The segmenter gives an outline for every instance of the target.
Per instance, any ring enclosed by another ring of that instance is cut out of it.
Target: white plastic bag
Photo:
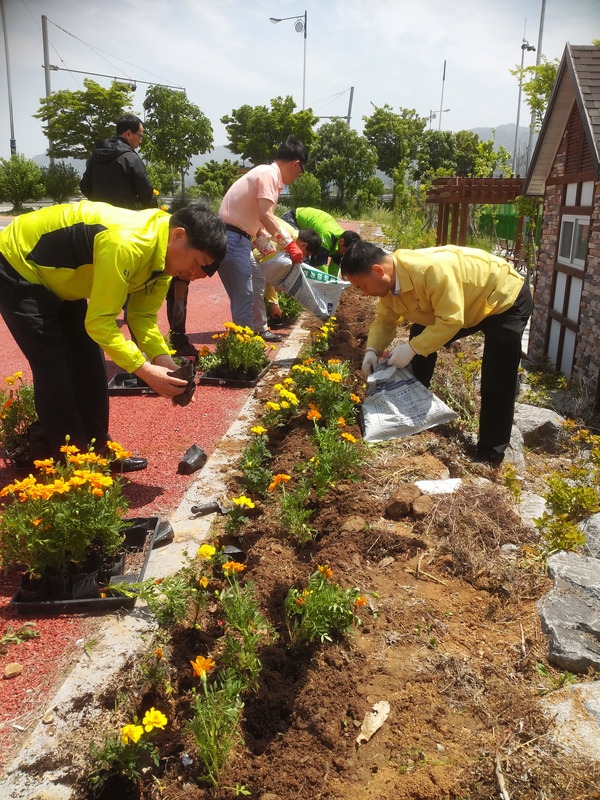
[[[368,392],[362,407],[363,439],[368,442],[376,442],[396,438],[402,438],[450,421],[458,416],[454,411],[415,378],[407,368],[398,369],[383,359],[374,373],[367,378]]]
[[[287,253],[278,252],[262,260],[260,265],[266,278],[278,291],[282,291],[294,298],[305,308],[319,318],[326,319],[335,313],[343,289],[351,284],[345,281],[304,264],[300,265],[292,263]]]

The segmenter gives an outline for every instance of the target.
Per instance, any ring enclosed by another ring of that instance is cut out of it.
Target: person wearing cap
[[[280,341],[282,337],[267,328],[264,295],[266,282],[259,265],[252,254],[254,239],[263,232],[270,236],[287,251],[294,263],[300,263],[303,258],[302,252],[292,237],[280,228],[279,221],[274,212],[283,186],[290,184],[303,173],[308,159],[308,150],[296,136],[290,135],[278,149],[274,161],[270,164],[258,165],[239,178],[226,193],[220,207],[219,214],[224,221],[227,231],[227,254],[220,267],[219,276],[230,299],[232,322],[243,327],[248,327],[268,341]]]
[[[84,450],[93,442],[96,452],[104,452],[108,438],[109,407],[104,352],[121,368],[136,375],[163,397],[174,398],[188,390],[188,382],[169,375],[177,366],[157,325],[157,313],[163,302],[172,276],[191,281],[213,275],[226,251],[227,241],[224,223],[204,205],[194,205],[171,214],[157,209],[134,211],[84,200],[78,203],[51,206],[16,218],[0,234],[0,311],[13,337],[31,366],[40,434],[31,453],[31,459],[58,458],[68,435],[71,443]],[[116,323],[124,301],[128,300],[128,324],[136,341],[126,340]],[[116,470],[131,471],[147,467],[145,458],[131,457],[115,465]]]
[[[483,250],[452,245],[414,250],[399,249],[392,254],[368,242],[360,241],[352,245],[342,258],[341,269],[343,276],[365,295],[380,297],[375,316],[369,331],[362,369],[366,377],[374,371],[380,357],[396,336],[398,326],[404,321],[411,322],[408,341],[395,346],[388,358],[388,363],[400,368],[410,366],[415,377],[428,388],[433,374],[439,348],[480,330],[485,335],[481,372],[481,401],[477,458],[495,465],[500,464],[510,441],[518,382],[522,335],[532,311],[533,302],[527,281],[508,262]]]

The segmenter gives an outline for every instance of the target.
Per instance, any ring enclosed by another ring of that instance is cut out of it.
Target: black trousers
[[[86,300],[62,301],[43,286],[30,283],[20,276],[0,254],[0,312],[8,328],[32,369],[36,409],[39,419],[39,433],[32,442],[32,458],[60,457],[60,447],[65,444],[65,436],[70,435],[70,442],[84,451],[93,439],[95,450],[100,453],[105,447],[108,436],[109,406],[107,378],[103,351],[89,336],[85,330]]]
[[[188,344],[189,340],[186,334],[187,304],[189,289],[189,282],[181,279],[177,277],[173,277],[170,283],[166,297],[166,307],[169,330],[170,343],[174,349],[178,349]]]
[[[448,343],[458,340],[478,331],[482,331],[484,335],[484,347],[481,372],[481,402],[479,424],[478,454],[484,458],[501,458],[510,441],[518,383],[518,369],[520,364],[522,335],[534,307],[529,287],[525,283],[512,307],[501,314],[490,316],[474,327],[460,330]],[[437,359],[437,352],[427,356],[416,355],[411,362],[413,374],[423,384],[428,387],[432,378]],[[413,338],[424,330],[424,325],[412,324],[408,338]]]

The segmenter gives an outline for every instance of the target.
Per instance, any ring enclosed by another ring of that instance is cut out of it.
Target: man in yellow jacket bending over
[[[60,448],[69,434],[70,442],[84,451],[93,439],[96,452],[104,452],[108,435],[109,406],[104,351],[119,367],[140,377],[161,396],[172,398],[186,390],[187,382],[167,374],[177,367],[157,326],[157,311],[163,303],[172,275],[189,281],[213,275],[225,254],[227,241],[224,223],[206,207],[199,205],[182,209],[172,215],[157,209],[133,211],[101,203],[85,202],[57,205],[17,217],[0,234],[0,311],[11,334],[31,366],[41,435],[32,451],[32,459],[60,456]],[[128,298],[128,323],[136,342],[125,339],[115,321]],[[115,466],[126,472],[145,468],[146,460],[135,456]]]
[[[398,325],[404,321],[412,323],[408,342],[395,346],[387,361],[399,368],[410,366],[416,378],[427,387],[430,383],[440,347],[481,330],[485,338],[481,377],[481,402],[477,459],[499,464],[510,441],[521,353],[521,338],[532,310],[532,297],[524,278],[505,260],[478,249],[450,245],[416,250],[398,250],[391,254],[368,242],[360,241],[352,245],[341,260],[342,275],[365,295],[380,297],[374,320],[370,328],[362,369],[366,375],[373,373],[379,357],[395,338]]]

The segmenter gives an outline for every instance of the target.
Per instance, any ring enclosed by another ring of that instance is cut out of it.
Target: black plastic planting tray
[[[93,598],[45,600],[22,600],[20,587],[10,602],[20,614],[86,612],[100,612],[120,609],[133,610],[137,597],[127,597],[119,593],[117,588],[119,584],[134,583],[143,580],[159,524],[159,517],[148,517],[125,520],[123,522],[135,527],[131,532],[125,530],[124,552],[125,560],[123,573],[112,577],[105,591],[106,596]],[[145,528],[145,536],[139,533],[141,527]]]
[[[268,363],[254,379],[249,379],[237,378],[220,374],[218,367],[209,369],[198,377],[198,384],[238,388],[251,388],[255,387],[262,377],[266,374],[270,367]]]
[[[140,378],[134,374],[124,372],[120,372],[108,381],[108,389],[109,395],[132,395],[155,394],[154,390]]]

